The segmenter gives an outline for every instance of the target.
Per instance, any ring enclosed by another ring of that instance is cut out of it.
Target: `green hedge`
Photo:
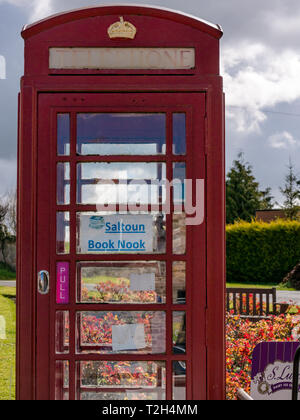
[[[300,261],[300,222],[279,219],[273,222],[269,223],[254,221],[250,223],[242,221],[226,227],[227,263],[227,281],[238,283],[242,282],[273,283],[280,283],[288,272]]]

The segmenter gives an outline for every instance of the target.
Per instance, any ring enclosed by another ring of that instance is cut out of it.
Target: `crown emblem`
[[[134,39],[136,34],[137,30],[135,26],[129,22],[124,21],[124,17],[120,17],[120,22],[113,23],[108,29],[108,34],[111,39],[116,38],[125,38]]]

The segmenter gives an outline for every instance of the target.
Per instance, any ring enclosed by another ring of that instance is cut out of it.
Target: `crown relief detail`
[[[116,22],[111,25],[108,29],[108,34],[111,39],[117,38],[121,38],[134,39],[136,35],[137,31],[136,27],[132,24],[130,22],[124,21],[124,17],[120,17],[120,22]]]

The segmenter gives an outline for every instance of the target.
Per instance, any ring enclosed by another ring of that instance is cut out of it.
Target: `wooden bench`
[[[242,317],[254,320],[268,318],[272,315],[276,315],[284,312],[282,305],[276,302],[276,288],[267,288],[263,289],[253,288],[230,288],[226,288],[226,306],[227,312],[231,312],[232,316],[238,314]],[[278,304],[281,308],[277,311]]]

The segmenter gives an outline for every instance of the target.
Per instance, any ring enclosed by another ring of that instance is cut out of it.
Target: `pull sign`
[[[61,262],[57,263],[57,275],[56,296],[56,300],[57,304],[68,304],[69,302],[69,263],[67,262]]]
[[[38,273],[38,292],[43,295],[44,295],[48,294],[49,290],[49,275],[48,271],[43,270]]]

